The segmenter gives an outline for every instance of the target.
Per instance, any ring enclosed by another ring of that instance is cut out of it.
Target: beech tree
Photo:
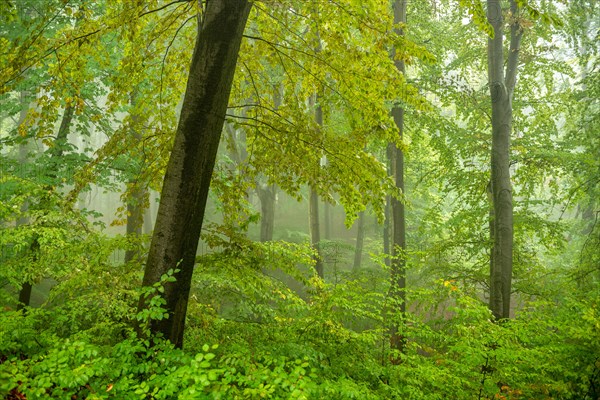
[[[490,308],[496,318],[509,318],[510,314],[513,254],[513,219],[512,186],[510,176],[510,144],[512,128],[512,102],[516,83],[520,46],[523,30],[519,23],[519,8],[516,0],[510,0],[510,43],[508,54],[504,55],[504,19],[499,0],[487,0],[487,18],[493,29],[493,34],[488,40],[488,81],[492,106],[491,120],[492,128],[491,167],[491,178],[490,182],[493,211],[492,223],[490,225],[493,244],[490,266]]]
[[[152,333],[161,333],[178,347],[182,347],[186,313],[198,242],[202,225],[209,187],[222,130],[242,36],[251,7],[251,2],[243,0],[213,0],[208,2],[200,23],[190,69],[187,86],[174,143],[164,179],[158,214],[143,278],[143,286],[151,286],[161,281],[161,276],[173,271],[176,282],[167,282],[164,287],[164,296],[166,312],[165,318],[152,320],[149,328]],[[150,298],[142,298],[138,308],[145,308]]]
[[[399,198],[393,197],[391,201],[392,250],[390,296],[399,313],[399,317],[403,318],[406,311],[406,229],[405,206]],[[391,111],[398,134],[397,140],[388,145],[388,154],[390,158],[396,188],[404,195],[404,154],[401,148],[404,129],[404,108],[399,104],[395,104]],[[403,34],[402,24],[406,24],[406,2],[402,0],[395,0],[394,5],[394,22],[399,35]],[[399,322],[393,322],[391,330],[390,348],[402,351],[404,346],[405,338],[400,332]],[[405,74],[405,65],[402,55],[398,55],[395,48],[393,53],[395,65],[399,72]]]

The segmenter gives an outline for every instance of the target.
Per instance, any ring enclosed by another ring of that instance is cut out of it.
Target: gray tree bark
[[[490,266],[490,309],[496,319],[509,318],[510,314],[513,256],[513,217],[512,188],[510,176],[510,139],[512,128],[512,100],[515,87],[522,30],[517,21],[519,10],[515,0],[510,0],[511,22],[509,53],[505,60],[503,48],[504,41],[503,26],[503,17],[500,0],[487,0],[487,17],[494,30],[494,38],[488,38],[488,76],[492,108],[491,186],[493,210],[493,228],[490,232],[493,242]],[[506,61],[506,71],[503,70]]]
[[[331,203],[327,202],[323,202],[323,236],[325,240],[330,240],[332,236],[332,211],[333,207]],[[324,156],[324,167],[327,168],[329,162],[327,156]]]
[[[357,223],[357,234],[355,251],[353,267],[353,272],[357,272],[360,270],[362,262],[362,257],[364,244],[365,228],[365,213],[363,210],[359,215]]]
[[[309,223],[310,229],[311,245],[317,253],[315,257],[315,268],[319,277],[324,278],[324,268],[320,245],[321,240],[320,235],[319,206],[319,199],[318,194],[312,185],[309,185]],[[323,115],[322,108],[318,103],[318,94],[315,97],[315,120],[319,127],[323,125]]]
[[[273,184],[270,185],[257,183],[256,191],[260,200],[261,206],[261,214],[260,237],[261,242],[271,241],[273,237],[275,210],[276,186]]]
[[[271,241],[273,239],[273,235],[275,215],[275,204],[277,188],[276,184],[262,184],[257,179],[256,186],[256,191],[261,203],[261,214],[260,237],[261,242]],[[282,103],[283,87],[277,84],[278,85],[273,85],[273,105],[275,110],[278,110]]]
[[[55,140],[54,141],[53,146],[50,150],[51,157],[58,159],[63,156],[65,148],[67,142],[71,124],[74,113],[74,107],[69,103],[65,108],[59,129]]]
[[[203,220],[211,177],[213,171],[243,33],[251,7],[251,2],[244,0],[212,0],[207,2],[205,13],[199,27],[186,90],[174,143],[164,180],[157,219],[151,243],[142,285],[150,286],[160,281],[162,275],[171,270],[180,270],[174,276],[177,282],[168,282],[164,287],[164,296],[168,318],[150,321],[150,331],[154,334],[161,334],[178,347],[182,347],[188,301],[197,248]],[[145,308],[149,299],[140,299],[139,309]]]
[[[319,211],[319,199],[317,193],[311,185],[309,191],[309,219],[310,231],[311,245],[316,253],[314,258],[315,264],[315,269],[319,277],[324,278],[324,267],[321,254],[320,241],[321,243],[320,234]]]
[[[137,160],[133,161],[139,166],[135,172],[137,176],[130,179],[129,184],[131,188],[127,202],[126,236],[138,238],[142,235],[142,229],[144,222],[144,206],[146,195],[146,188],[144,184],[137,181],[141,175],[144,160]],[[132,138],[135,142],[139,142],[143,139],[139,129],[139,115],[131,115],[132,124],[132,128],[130,132]],[[126,250],[124,262],[128,263],[139,257],[139,250],[130,248]],[[135,105],[137,94],[135,88],[130,95],[130,103],[132,107]]]
[[[332,228],[332,205],[328,202],[324,202],[323,206],[324,210],[323,225],[324,223],[324,239],[326,240],[330,240],[332,235],[331,236]]]
[[[405,210],[404,204],[396,198],[391,198],[392,216],[392,249],[390,297],[400,313],[400,319],[406,313],[406,274],[405,267],[406,233]],[[397,147],[393,145],[393,168],[396,188],[401,192],[405,193],[404,176],[404,153]],[[390,345],[392,349],[403,351],[406,339],[399,331],[399,322],[394,322],[391,327]],[[406,23],[406,2],[402,0],[394,0],[394,24]],[[398,130],[399,139],[403,139],[404,121],[404,109],[396,104],[392,109],[392,115]],[[405,65],[403,60],[394,60],[396,68],[403,74],[405,73]],[[403,31],[399,28],[398,33],[402,35]]]
[[[385,261],[386,266],[391,267],[391,243],[392,229],[393,221],[392,223],[391,200],[391,196],[387,195],[386,198],[386,202],[384,212],[383,239],[384,254],[386,254]],[[388,144],[386,147],[386,167],[388,176],[394,176],[393,167],[392,163],[394,158],[395,146],[392,144]]]

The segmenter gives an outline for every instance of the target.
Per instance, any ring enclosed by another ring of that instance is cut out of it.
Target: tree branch
[[[516,86],[516,79],[521,39],[523,34],[523,30],[520,26],[517,17],[519,10],[516,0],[510,0],[511,20],[511,32],[509,52],[507,62],[505,77],[505,83],[510,101],[512,100],[515,84]]]

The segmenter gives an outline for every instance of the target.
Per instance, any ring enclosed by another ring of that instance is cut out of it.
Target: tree
[[[391,200],[392,216],[392,249],[390,295],[394,307],[398,309],[400,319],[406,312],[406,273],[405,269],[406,261],[406,229],[405,208],[402,200],[394,196]],[[398,134],[398,141],[388,144],[388,154],[391,155],[395,185],[399,192],[404,194],[404,154],[398,143],[402,143],[404,128],[404,108],[396,103],[391,111]],[[406,2],[402,0],[395,0],[394,5],[394,22],[399,35],[403,34],[403,24],[406,24]],[[397,320],[392,323],[391,330],[390,344],[392,349],[402,351],[404,346],[405,338],[400,332],[399,324]],[[403,57],[397,55],[394,48],[393,54],[396,68],[404,75],[405,67]]]
[[[319,196],[314,185],[309,184],[309,225],[311,244],[316,254],[314,258],[315,264],[315,270],[320,278],[324,278],[324,266],[322,258],[321,248],[319,208]],[[315,121],[320,130],[323,125],[323,112],[322,107],[319,103],[319,95],[314,95]],[[320,168],[316,168],[318,175],[320,172]],[[316,39],[320,41],[318,34]],[[318,176],[313,178],[317,180]]]
[[[147,194],[147,190],[144,183],[141,180],[144,160],[138,157],[131,160],[131,163],[136,167],[128,181],[130,192],[126,199],[127,207],[126,234],[133,240],[138,239],[141,235],[144,222],[144,205]],[[134,142],[139,142],[143,139],[140,130],[139,116],[135,110],[136,92],[135,88],[131,93],[131,98],[130,102],[133,113],[130,117],[132,126],[130,135]],[[140,255],[138,251],[134,248],[129,248],[125,254],[125,263],[130,262]],[[138,243],[133,243],[136,248]]]
[[[243,32],[252,4],[244,0],[215,0],[208,2],[198,32],[179,122],[164,180],[158,214],[143,278],[143,286],[151,286],[161,281],[161,276],[173,270],[176,281],[166,283],[163,292],[167,318],[152,321],[149,328],[152,333],[161,333],[178,347],[182,347],[187,306],[199,237],[202,225],[209,187],[219,143]],[[150,299],[144,298],[140,300],[139,309],[145,308]]]
[[[499,0],[487,0],[487,18],[493,29],[493,35],[488,38],[488,81],[492,106],[491,122],[492,126],[491,169],[491,195],[493,207],[493,215],[491,235],[493,243],[490,266],[490,308],[497,319],[510,317],[511,292],[513,259],[513,219],[512,186],[510,176],[510,142],[512,127],[512,103],[516,81],[520,46],[523,30],[519,23],[519,8],[516,0],[510,0],[510,46],[506,58],[504,54],[504,19]]]
[[[356,224],[357,226],[356,244],[355,247],[354,260],[352,270],[354,272],[360,271],[362,261],[363,249],[365,233],[365,211],[361,211],[359,214],[358,219]]]

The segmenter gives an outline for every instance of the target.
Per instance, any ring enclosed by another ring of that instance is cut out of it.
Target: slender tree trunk
[[[24,281],[19,291],[17,310],[23,309],[24,307],[29,306],[32,288],[32,283],[29,281]],[[18,125],[19,127],[24,123],[28,110],[27,91],[20,91],[20,107],[21,107]],[[27,141],[19,145],[19,164],[23,165],[27,162],[29,150],[29,139]],[[21,217],[16,222],[17,226],[25,225],[29,223],[29,217]],[[29,203],[26,199],[21,209],[23,212],[27,212]]]
[[[311,185],[309,191],[309,221],[310,229],[311,245],[316,252],[315,261],[315,268],[319,277],[324,278],[324,267],[322,259],[320,244],[320,234],[319,211],[319,201],[317,193]]]
[[[319,212],[319,201],[318,194],[313,186],[309,183],[309,222],[310,228],[311,244],[316,253],[315,260],[315,268],[318,276],[324,279],[324,265],[321,250],[321,246]],[[323,125],[323,111],[319,101],[319,94],[317,91],[312,98],[309,100],[314,107],[315,113],[315,121],[319,128],[320,129]],[[316,30],[316,34],[315,53],[319,54],[322,50],[320,35],[317,25]],[[318,16],[319,12],[318,7],[318,3],[315,3],[315,15]]]
[[[328,202],[323,202],[323,235],[325,240],[331,240],[332,236],[332,205]],[[323,156],[325,169],[327,167],[329,162],[327,156]]]
[[[127,200],[127,209],[126,236],[134,238],[139,238],[142,234],[142,229],[144,222],[144,212],[145,208],[144,205],[146,193],[145,188],[141,187],[139,183],[133,180],[129,183],[134,187],[133,188]],[[124,263],[128,263],[139,257],[139,250],[130,248],[131,249],[126,250]]]
[[[315,258],[315,268],[319,277],[324,278],[324,268],[320,245],[321,240],[320,235],[319,206],[319,199],[318,194],[312,185],[309,186],[309,219],[311,242],[312,247],[314,248],[317,254]],[[319,95],[314,95],[315,111],[315,121],[320,128],[323,124],[323,115],[322,108],[319,104]],[[318,48],[320,50],[320,44]]]
[[[406,238],[405,208],[403,203],[395,198],[391,198],[393,231],[392,239],[393,247],[392,251],[390,296],[395,307],[397,308],[402,319],[406,311],[406,283],[405,260]],[[396,186],[403,194],[405,190],[404,183],[404,154],[398,147],[394,146],[394,174]],[[392,325],[391,330],[390,344],[392,349],[403,351],[405,344],[405,338],[399,331],[399,322],[395,321]],[[406,2],[403,0],[396,0],[394,3],[394,24],[406,23]],[[404,123],[404,108],[395,105],[392,109],[392,115],[398,130],[400,141],[403,137]],[[405,72],[404,60],[394,60],[396,67],[403,75]],[[399,30],[399,34],[403,34],[402,30]],[[396,363],[400,360],[394,360]]]
[[[256,188],[257,194],[261,203],[261,214],[260,237],[261,242],[271,241],[273,238],[273,234],[275,215],[275,204],[277,188],[276,184],[262,184],[257,181],[256,184]],[[274,109],[278,110],[282,102],[282,86],[277,84],[278,85],[273,85],[273,101]]]
[[[581,217],[584,222],[584,226],[581,233],[586,236],[592,233],[596,219],[594,207],[597,200],[594,196],[593,191],[593,186],[589,184],[586,190],[588,197],[581,202],[579,206],[583,211],[582,212]],[[588,90],[586,82],[586,79],[589,73],[590,65],[588,61],[589,45],[588,41],[584,41],[581,51],[581,57],[584,61],[581,66],[581,81],[583,82],[581,86],[581,91],[584,92]],[[590,31],[591,23],[592,21],[590,16],[585,20],[583,32],[587,35]],[[600,172],[600,166],[599,164],[597,172]]]
[[[53,143],[53,146],[50,150],[51,157],[57,161],[55,165],[59,163],[61,158],[64,154],[65,146],[67,143],[71,124],[74,113],[74,107],[69,103],[65,108],[59,129],[56,138]],[[56,174],[54,174],[53,178],[56,178]]]
[[[143,224],[143,228],[142,230],[144,234],[151,234],[153,229],[153,223],[152,218],[153,220],[152,205],[152,198],[151,196],[149,200],[150,202],[149,207],[148,207],[144,209]]]
[[[324,202],[323,207],[324,215],[323,219],[324,227],[324,239],[326,240],[330,240],[332,236],[331,237],[332,225],[332,205],[328,202]]]
[[[32,288],[33,286],[31,282],[24,282],[21,287],[20,291],[19,292],[19,297],[17,306],[16,310],[20,310],[24,309],[30,305],[31,299]]]
[[[275,212],[275,207],[276,189],[275,185],[265,185],[257,184],[256,190],[261,203],[261,209],[260,242],[272,241],[273,237],[273,233]]]
[[[71,123],[74,113],[74,109],[69,103],[65,108],[59,129],[56,137],[53,142],[53,146],[49,150],[50,156],[53,162],[54,169],[47,172],[48,176],[56,180],[58,176],[57,171],[60,160],[64,153],[64,148],[67,142]],[[21,309],[30,305],[33,282],[24,282],[19,293],[19,303],[16,309]],[[23,123],[27,114],[27,109],[26,92],[21,92],[21,106],[22,106],[19,125]],[[25,163],[29,155],[30,147],[28,142],[20,147],[19,152],[20,162]],[[34,263],[37,259],[39,250],[39,243],[36,235],[30,246],[29,250],[32,254]],[[29,218],[24,218],[17,221],[17,225],[24,225],[29,223]],[[52,185],[48,185],[47,189],[52,191]],[[29,207],[26,202],[25,208]]]
[[[492,183],[493,182],[489,181],[487,187],[487,192],[489,204],[488,221],[489,233],[490,237],[489,246],[489,272],[491,278],[495,272],[494,265],[494,258],[493,256],[495,235],[494,232],[494,209],[493,200]],[[492,300],[491,295],[489,300],[490,304],[491,309]],[[490,287],[490,294],[491,292],[491,285]],[[499,296],[495,298],[500,298]]]
[[[393,222],[392,223],[391,201],[391,197],[387,194],[384,213],[383,240],[384,254],[386,254],[385,261],[386,266],[391,267],[391,239],[392,234],[391,234]],[[387,159],[386,163],[387,171],[388,176],[393,176],[394,172],[393,165],[394,154],[395,150],[395,146],[391,143],[389,143],[386,148],[386,157]]]
[[[161,276],[171,270],[180,270],[175,274],[176,282],[169,282],[164,285],[165,306],[168,318],[150,321],[150,331],[155,334],[161,333],[178,347],[182,347],[188,301],[197,248],[205,210],[209,187],[220,139],[243,32],[252,4],[244,0],[212,0],[207,2],[202,22],[199,27],[186,90],[174,143],[163,184],[159,209],[142,284],[147,287],[161,281]],[[149,299],[140,300],[139,309],[147,308]]]
[[[126,235],[131,238],[139,238],[142,233],[142,229],[144,222],[144,216],[146,193],[145,185],[138,181],[142,173],[144,160],[139,159],[133,161],[137,167],[135,172],[136,176],[131,178],[128,183],[131,191],[127,199],[127,208]],[[131,117],[132,125],[130,134],[135,143],[141,142],[142,138],[139,127],[140,117],[134,113]],[[139,257],[139,251],[137,247],[126,250],[124,262],[128,263]],[[134,110],[137,94],[135,89],[131,92],[130,99],[130,105]]]
[[[512,127],[512,99],[516,81],[519,50],[522,32],[517,20],[519,10],[515,0],[509,1],[512,16],[509,53],[506,60],[503,54],[503,20],[501,6],[499,0],[488,0],[488,20],[494,29],[494,38],[488,38],[488,75],[492,108],[491,186],[494,212],[493,221],[493,245],[490,280],[490,308],[496,319],[510,317],[513,252],[513,218],[512,189],[510,175],[510,138]],[[506,62],[506,74],[503,70]]]
[[[353,269],[354,272],[358,272],[361,267],[362,255],[363,251],[365,228],[365,213],[363,210],[359,215],[357,223],[357,234],[355,251]]]

